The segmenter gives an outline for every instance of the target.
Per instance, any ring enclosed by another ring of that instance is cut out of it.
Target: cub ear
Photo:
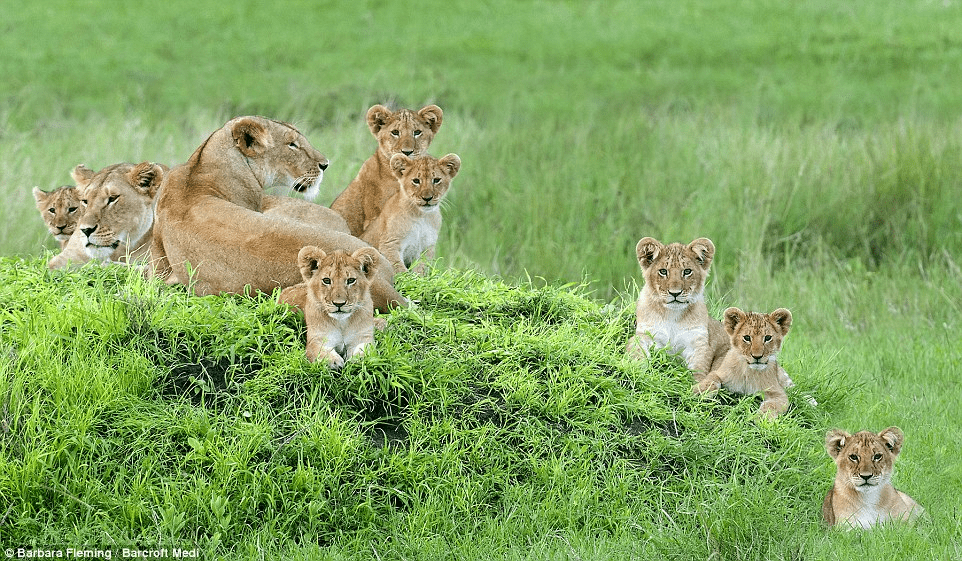
[[[372,247],[362,247],[355,251],[352,255],[354,259],[358,260],[361,265],[361,271],[368,279],[372,278],[376,272],[378,264],[380,260],[380,255],[378,251]]]
[[[457,154],[452,153],[446,155],[439,160],[439,164],[445,172],[450,178],[454,178],[459,172],[461,165],[461,160]]]
[[[900,452],[904,439],[904,435],[898,427],[894,426],[885,429],[877,435],[885,441],[887,447],[892,453],[892,454],[897,456]]]
[[[150,162],[145,161],[135,166],[128,172],[127,177],[128,182],[137,190],[151,198],[155,196],[165,174],[164,170],[160,165]]]
[[[723,314],[723,321],[725,328],[729,335],[733,335],[738,326],[747,319],[747,313],[736,307],[728,307]]]
[[[49,193],[42,191],[37,187],[32,188],[32,193],[37,203],[41,203],[47,199],[49,195]]]
[[[315,246],[305,246],[298,252],[298,263],[302,276],[305,281],[309,281],[313,276],[319,267],[319,264],[324,260],[327,255],[323,250]]]
[[[636,244],[636,253],[639,264],[643,270],[651,266],[658,254],[665,246],[653,238],[649,237],[644,237]]]
[[[257,157],[261,155],[274,145],[273,140],[268,130],[261,122],[250,117],[245,117],[236,121],[231,128],[231,134],[235,145],[242,154],[248,157]]]
[[[426,123],[433,133],[437,133],[442,123],[443,117],[443,113],[440,107],[432,104],[424,107],[418,111],[418,114],[425,123]]]
[[[88,168],[83,164],[79,164],[71,171],[71,176],[79,188],[85,187],[96,174],[95,171]]]
[[[391,119],[393,112],[383,105],[377,104],[369,108],[366,117],[367,123],[372,134],[376,136],[382,127]]]
[[[694,240],[688,245],[688,248],[695,253],[696,257],[703,269],[708,269],[713,259],[715,252],[715,247],[713,243],[710,239],[702,237]]]
[[[783,308],[779,308],[769,314],[769,317],[779,329],[783,337],[788,333],[792,324],[792,313],[787,309]]]
[[[839,429],[833,429],[828,431],[825,438],[825,448],[829,456],[834,459],[839,455],[847,440],[851,435],[846,432]]]
[[[406,172],[412,167],[414,160],[403,154],[400,153],[392,155],[390,163],[394,176],[399,180],[401,180]]]

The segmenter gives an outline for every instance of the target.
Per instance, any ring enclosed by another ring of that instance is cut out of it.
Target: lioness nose
[[[329,162],[324,162],[318,164],[319,169],[322,171],[326,170],[329,164]]]
[[[97,227],[96,225],[91,227],[83,228],[81,230],[85,235],[89,237],[96,229]]]

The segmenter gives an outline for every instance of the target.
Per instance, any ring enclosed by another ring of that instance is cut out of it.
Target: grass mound
[[[690,396],[690,374],[673,359],[657,353],[649,366],[624,359],[621,350],[634,325],[631,305],[600,307],[575,286],[510,285],[469,271],[436,271],[427,278],[398,277],[399,289],[419,304],[393,313],[372,351],[336,372],[304,359],[304,321],[267,297],[188,297],[182,289],[143,281],[136,272],[120,267],[89,267],[73,272],[47,272],[43,260],[0,260],[0,506],[0,542],[28,544],[83,543],[113,546],[193,543],[210,553],[254,553],[271,541],[282,549],[371,543],[400,555],[439,539],[452,548],[499,527],[499,545],[533,543],[547,535],[644,537],[653,545],[669,526],[691,537],[684,550],[733,552],[739,537],[755,543],[756,556],[766,554],[757,536],[778,536],[785,519],[814,520],[825,484],[818,410],[792,394],[793,410],[774,423],[757,418],[758,398],[725,396],[707,400]],[[832,400],[831,388],[819,388],[821,401]],[[743,516],[716,516],[739,508]],[[767,547],[782,548],[783,536]],[[495,551],[472,551],[484,558]]]

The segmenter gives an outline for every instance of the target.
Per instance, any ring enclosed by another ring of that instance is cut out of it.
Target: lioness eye
[[[441,180],[439,179],[441,178],[433,178],[433,183],[435,184],[439,184]]]
[[[668,273],[669,272],[665,269],[663,268],[658,270],[659,275],[663,277],[667,277]]]
[[[108,204],[114,203],[119,197],[119,195],[113,195],[108,198]]]
[[[687,277],[691,276],[692,272],[692,270],[690,269],[684,269],[683,273],[685,277]]]
[[[873,461],[877,462],[881,460],[882,459],[882,455],[880,453],[876,453],[873,457]]]
[[[772,336],[770,335],[765,335],[764,340],[766,343],[771,341],[772,340]]]
[[[345,281],[347,285],[351,285],[355,283],[356,282],[356,278],[349,278]]]
[[[50,214],[54,214],[56,213],[56,209],[53,207],[49,208],[48,207],[48,212],[52,213]]]
[[[296,150],[298,149],[298,145],[294,142],[290,142],[288,146],[292,149]]]
[[[415,130],[413,134],[414,134],[415,138],[416,137],[420,136],[422,132],[421,130]]]
[[[68,213],[72,214],[73,213],[77,210],[77,207],[71,207],[68,209]]]
[[[415,185],[420,185],[420,179],[416,178],[414,178],[413,180],[412,178],[412,183]]]
[[[859,458],[857,455],[853,454],[851,454],[850,456],[849,454],[849,459],[854,462],[858,462]]]
[[[751,336],[747,335],[744,335],[743,338],[744,341],[747,342],[751,342]]]
[[[399,130],[395,129],[391,131],[392,136],[397,137],[399,136]]]
[[[324,278],[322,278],[322,280],[323,284],[327,285],[331,285],[331,279],[326,277]]]

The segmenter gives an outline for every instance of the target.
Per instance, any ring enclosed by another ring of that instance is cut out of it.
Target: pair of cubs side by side
[[[638,299],[636,309],[636,333],[629,341],[626,352],[639,359],[646,359],[653,347],[667,347],[670,352],[681,355],[697,383],[692,390],[697,394],[715,391],[723,387],[742,394],[765,393],[759,412],[771,418],[785,411],[789,404],[785,390],[794,384],[776,360],[782,341],[791,327],[792,317],[788,309],[780,308],[768,314],[746,312],[734,307],[724,310],[724,323],[709,317],[704,297],[705,284],[715,252],[715,246],[709,238],[697,238],[688,244],[676,243],[665,245],[650,236],[638,241],[636,252],[645,282]]]

